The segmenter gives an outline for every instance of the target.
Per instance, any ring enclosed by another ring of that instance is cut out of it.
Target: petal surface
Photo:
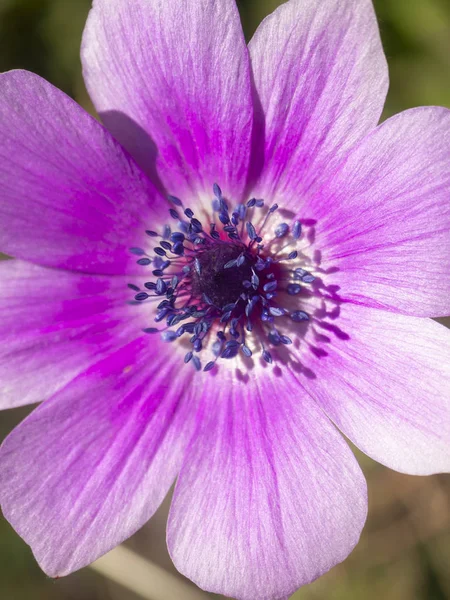
[[[138,336],[148,322],[141,306],[133,306],[129,304],[135,293],[127,287],[127,280],[123,277],[92,276],[44,268],[18,260],[0,261],[0,409],[43,401],[52,395],[89,366],[106,354],[112,352]]]
[[[107,131],[70,98],[37,75],[24,71],[12,71],[0,75],[0,136],[2,140],[0,151],[0,250],[8,254],[44,265],[88,272],[117,274],[140,271],[135,259],[127,249],[145,244],[145,231],[155,219],[167,214],[166,203],[161,201],[150,182]]]
[[[256,87],[264,117],[264,143],[256,160],[264,163],[264,171],[256,188],[267,198],[283,198],[284,205],[298,203],[320,183],[332,174],[352,146],[377,125],[383,108],[388,85],[388,74],[386,61],[381,44],[378,27],[371,0],[291,0],[281,6],[262,22],[249,46]]]
[[[322,412],[300,387],[289,387],[294,381],[279,380],[268,374],[260,380],[236,380],[230,370],[223,376],[211,377],[201,389],[203,420],[189,448],[178,479],[168,523],[168,546],[176,567],[203,589],[242,600],[267,600],[287,597],[300,586],[313,580],[345,558],[357,543],[366,515],[366,485],[358,465],[346,443]]]
[[[302,353],[302,362],[311,370],[307,389],[344,434],[363,451],[377,461],[397,471],[418,475],[450,471],[450,331],[432,320],[410,317],[370,308],[345,304],[340,307],[339,317],[334,320],[314,320],[312,328],[316,339],[315,346]]]
[[[172,365],[163,351],[152,355],[146,339],[137,339],[87,371],[50,400],[41,405],[7,437],[0,451],[1,474],[0,497],[4,515],[21,536],[31,547],[42,569],[52,577],[65,575],[90,563],[129,537],[151,517],[165,496],[178,471],[187,436],[190,430],[189,417],[181,400],[182,386],[188,382],[182,378],[173,379]]]
[[[332,282],[340,287],[339,294],[344,299],[371,306],[377,306],[417,316],[447,316],[450,312],[450,110],[436,107],[429,107],[409,110],[386,121],[354,150],[339,172],[311,202],[305,213],[317,219],[317,243],[323,254],[324,266],[337,269]]]
[[[154,174],[156,168],[169,193],[181,196],[188,203],[192,195],[203,192],[211,196],[212,184],[217,181],[227,195],[239,196],[245,186],[250,152],[253,112],[248,54],[235,1],[193,0],[95,0],[85,29],[82,51],[85,81],[92,99],[105,124],[114,135],[132,154],[147,173]]]

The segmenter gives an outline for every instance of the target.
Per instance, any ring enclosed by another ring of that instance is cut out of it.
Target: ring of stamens
[[[187,335],[191,347],[184,357],[184,363],[192,363],[198,371],[203,368],[199,355],[212,334],[216,338],[212,345],[213,360],[206,363],[202,370],[208,371],[214,368],[218,358],[232,359],[241,352],[243,357],[249,358],[254,354],[246,340],[251,335],[259,341],[262,357],[266,363],[273,363],[273,358],[265,344],[290,346],[292,340],[278,331],[275,320],[287,318],[294,322],[309,321],[309,314],[295,306],[295,311],[283,304],[282,297],[294,297],[302,291],[302,284],[311,284],[315,278],[305,268],[294,266],[299,255],[297,250],[289,250],[302,236],[301,221],[295,221],[291,226],[283,222],[275,228],[273,241],[283,242],[283,247],[274,256],[269,252],[271,243],[263,244],[262,234],[271,217],[279,209],[277,204],[270,206],[257,230],[249,216],[264,208],[264,201],[253,198],[246,203],[236,206],[231,212],[219,186],[215,183],[212,207],[218,222],[210,223],[208,233],[190,208],[185,208],[181,200],[173,196],[168,196],[172,206],[168,212],[177,225],[176,230],[165,224],[161,233],[151,230],[146,231],[147,235],[158,243],[153,249],[155,256],[150,256],[140,248],[130,248],[130,252],[139,257],[136,262],[144,267],[151,266],[154,279],[145,283],[145,291],[132,283],[127,286],[135,292],[134,302],[142,303],[159,300],[154,320],[158,324],[166,325],[145,328],[144,332],[150,334],[160,333],[164,341],[173,342]]]

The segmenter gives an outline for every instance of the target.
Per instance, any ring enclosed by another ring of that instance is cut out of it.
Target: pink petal
[[[364,478],[348,446],[314,402],[291,380],[260,373],[261,379],[253,379],[250,372],[246,383],[227,370],[228,376],[210,377],[202,388],[202,421],[187,454],[178,479],[168,524],[168,546],[177,569],[204,589],[242,600],[269,600],[288,596],[301,585],[310,582],[345,558],[357,543],[366,515],[366,488]]]
[[[91,368],[49,401],[41,405],[11,433],[2,446],[0,454],[1,467],[0,494],[4,515],[30,546],[43,570],[50,576],[65,575],[90,563],[130,536],[150,518],[164,498],[178,471],[192,420],[180,399],[183,386],[189,383],[184,377],[176,379],[166,352],[159,352],[152,357],[147,338],[137,340]]]
[[[258,185],[258,192],[294,206],[334,172],[351,147],[376,126],[382,111],[388,85],[387,65],[380,40],[378,27],[371,0],[291,0],[281,6],[261,24],[249,46],[256,86],[264,115],[265,141],[261,151],[265,167]]]
[[[382,125],[353,151],[340,171],[307,206],[306,214],[318,220],[316,242],[322,250],[324,268],[335,267],[339,270],[333,276],[333,283],[340,286],[339,294],[343,299],[418,316],[444,316],[450,313],[450,109],[431,107],[410,110],[393,117]]]
[[[145,229],[149,229],[155,219],[167,214],[166,202],[159,201],[152,185],[104,128],[66,95],[38,76],[24,71],[12,71],[0,75],[0,135],[2,142],[0,153],[0,251],[44,265],[88,272],[118,274],[126,272],[140,272],[135,259],[128,251],[130,247],[139,247],[146,243]]]
[[[17,260],[0,262],[0,409],[42,401],[61,389],[71,380],[103,356],[136,338],[148,323],[142,306],[132,306],[128,303],[136,293],[127,288],[127,279],[120,277],[92,276],[43,268]]]
[[[319,343],[320,352],[304,352],[301,359],[308,367],[312,374],[306,386],[304,378],[296,376],[346,436],[372,458],[400,472],[422,475],[450,470],[450,332],[443,326],[429,319],[414,318],[370,308],[343,304],[340,309],[339,319],[324,325],[317,322],[316,334],[322,333],[323,343]]]
[[[239,196],[246,182],[253,114],[248,53],[234,0],[183,0],[175,2],[164,0],[95,0],[84,34],[82,54],[85,80],[91,97],[105,124],[147,172],[153,174],[156,168],[170,194],[180,195],[189,204],[199,191],[211,195],[214,181],[223,187],[224,193]]]

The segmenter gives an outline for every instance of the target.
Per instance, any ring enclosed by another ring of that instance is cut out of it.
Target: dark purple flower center
[[[154,279],[145,283],[146,292],[133,284],[128,286],[136,292],[134,299],[137,303],[158,301],[154,321],[162,326],[143,329],[148,334],[160,333],[164,341],[171,342],[187,337],[190,347],[185,355],[185,363],[192,362],[198,371],[203,367],[199,355],[208,344],[212,359],[202,369],[207,372],[214,367],[218,358],[231,359],[241,353],[243,358],[249,359],[257,346],[267,364],[273,361],[268,346],[290,345],[292,341],[287,335],[279,331],[278,321],[288,320],[290,324],[309,320],[309,316],[301,307],[297,297],[303,290],[302,284],[312,283],[315,277],[298,265],[299,253],[295,248],[302,235],[301,223],[297,220],[292,224],[278,223],[269,242],[263,243],[263,234],[278,208],[276,204],[266,210],[263,200],[252,199],[230,210],[219,187],[214,185],[213,209],[217,218],[206,228],[178,198],[168,197],[174,207],[169,209],[170,216],[178,224],[175,231],[167,224],[160,233],[149,229],[146,233],[157,243],[153,249],[155,256],[150,258],[141,248],[130,248],[131,252],[141,257],[136,261],[143,266],[151,266]],[[257,227],[254,223],[258,213],[260,218]]]

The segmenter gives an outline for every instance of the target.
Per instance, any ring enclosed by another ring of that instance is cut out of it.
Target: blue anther
[[[297,295],[301,290],[302,289],[300,285],[298,284],[288,284],[287,289],[287,293],[290,295]]]
[[[219,220],[225,225],[229,222],[229,218],[228,213],[224,212],[220,212],[219,215]]]
[[[164,342],[172,342],[177,339],[177,337],[176,332],[168,330],[169,331],[164,331],[161,336]]]
[[[156,322],[161,322],[166,316],[169,312],[169,308],[165,308],[161,310],[156,314],[155,319]]]
[[[221,316],[220,322],[224,323],[228,321],[230,319],[231,315],[231,311],[229,311],[225,313]]]
[[[175,243],[178,242],[183,242],[185,238],[185,235],[181,232],[173,232],[171,235],[171,241]]]
[[[274,345],[277,346],[281,344],[282,343],[281,338],[281,337],[277,331],[275,330],[270,332],[269,331],[268,337],[269,341]]]
[[[138,292],[140,289],[139,287],[133,284],[128,284],[128,288],[134,291]]]
[[[256,203],[256,199],[254,198],[250,199],[247,203],[247,207],[250,208],[254,207]]]
[[[203,370],[204,372],[208,372],[208,371],[212,370],[215,365],[215,362],[213,361],[209,361],[211,362],[208,362],[206,366],[205,366]]]
[[[281,238],[285,236],[288,233],[289,227],[287,223],[280,223],[275,229],[275,235],[277,238]]]
[[[194,216],[194,212],[189,208],[187,208],[184,210],[184,214],[190,219]]]
[[[290,314],[291,319],[295,322],[308,321],[310,317],[309,316],[306,312],[300,310],[294,312]]]
[[[305,283],[310,283],[314,282],[316,278],[312,275],[311,274],[307,274],[302,277],[302,281]]]
[[[222,197],[222,191],[218,184],[214,182],[213,187],[213,192],[216,197],[216,198],[220,200]]]
[[[161,241],[160,244],[163,248],[170,251],[172,249],[172,245],[169,242],[165,241]]]
[[[148,258],[142,258],[138,260],[137,263],[138,264],[142,266],[146,266],[150,264],[151,264],[151,260]]]
[[[150,296],[145,292],[141,292],[135,295],[135,300],[139,302],[141,302],[147,299]]]
[[[193,218],[191,219],[191,223],[192,231],[195,231],[193,232],[198,233],[202,231],[203,229],[201,224],[199,220],[195,218]]]
[[[264,201],[263,199],[259,199],[257,200],[256,201],[256,207],[260,208],[264,206]]]
[[[302,227],[301,222],[297,220],[298,221],[295,221],[293,226],[292,229],[292,235],[295,240],[297,240],[301,237],[302,231]]]
[[[158,236],[157,232],[150,230],[146,230],[145,233],[150,237],[156,237]]]
[[[184,358],[184,361],[186,364],[190,362],[193,357],[193,352],[191,351],[187,353]]]
[[[171,208],[169,211],[170,214],[173,219],[178,220],[179,220],[179,216],[178,212],[174,209]]]
[[[154,250],[155,253],[160,256],[166,256],[166,252],[160,247],[155,247]],[[144,260],[143,258],[142,260]]]
[[[269,212],[270,214],[275,212],[278,208],[278,204],[274,204],[271,208],[270,206]]]
[[[241,254],[238,258],[236,262],[236,265],[239,267],[243,265],[246,261],[246,258],[244,254]]]
[[[228,269],[236,266],[237,264],[237,259],[234,259],[229,261],[224,265],[224,269]]]
[[[246,345],[242,345],[241,348],[242,353],[247,357],[251,357],[252,355],[252,351]]]
[[[144,333],[149,334],[153,334],[159,332],[158,328],[150,327],[148,328],[144,328],[143,331]]]
[[[269,309],[270,314],[275,317],[279,317],[284,315],[285,314],[286,314],[284,309],[276,307],[271,306]]]
[[[253,286],[256,290],[259,285],[259,281],[260,281],[258,276],[253,272],[251,279],[251,283]]]
[[[193,360],[192,361],[194,366],[197,371],[200,371],[201,369],[201,364],[200,360],[197,356],[193,356]]]
[[[202,347],[202,342],[200,339],[196,339],[193,344],[193,347],[196,352],[197,352],[201,351]]]
[[[298,252],[296,251],[291,251],[293,252],[289,253],[288,258],[290,260],[294,259],[298,257]]]
[[[156,290],[157,294],[161,295],[165,294],[167,287],[167,286],[163,279],[158,279],[156,285]]]
[[[226,305],[222,308],[223,313],[224,312],[229,312],[233,311],[236,305],[234,304],[236,303],[230,303]]]
[[[182,205],[182,201],[178,198],[174,196],[170,195],[168,195],[168,200],[174,204],[181,207]]]
[[[248,235],[252,241],[257,239],[258,236],[257,235],[255,228],[251,222],[247,222],[246,225],[246,227]]]
[[[238,353],[240,345],[240,343],[234,340],[229,340],[231,341],[226,342],[225,347],[221,355],[222,358],[229,359],[234,358]]]
[[[238,215],[240,219],[240,220],[244,220],[247,212],[247,208],[245,204],[242,204],[238,206]]]
[[[175,243],[172,249],[172,252],[177,255],[180,256],[184,254],[184,247],[183,242],[180,241]]]
[[[136,247],[131,247],[133,248],[129,248],[130,253],[135,254],[133,255],[141,256],[145,254],[145,252],[143,249]]]
[[[156,277],[160,277],[164,275],[164,273],[162,269],[156,269],[152,271],[152,274]]]
[[[146,282],[144,285],[147,289],[151,290],[155,290],[156,288],[156,284],[153,282]]]
[[[281,337],[281,342],[286,345],[290,345],[292,344],[292,340],[287,336],[283,335]]]
[[[264,350],[262,355],[264,360],[269,364],[270,364],[274,361],[272,361],[272,357],[270,353],[266,350]]]
[[[171,229],[169,225],[165,225],[164,224],[162,237],[166,240],[170,238],[171,234]]]
[[[195,269],[198,275],[200,276],[201,274],[201,265],[199,259],[196,257],[194,260]]]
[[[270,281],[263,286],[263,290],[266,292],[270,292],[274,291],[277,287],[277,281]]]

